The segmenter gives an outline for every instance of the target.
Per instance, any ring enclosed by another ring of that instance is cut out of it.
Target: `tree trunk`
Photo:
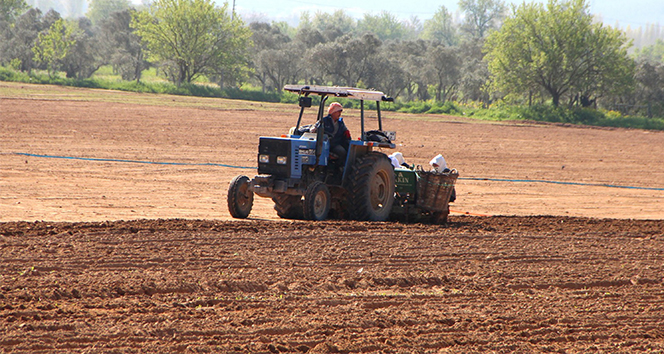
[[[554,106],[555,107],[559,107],[560,101],[560,94],[556,92],[552,92],[551,94],[552,98],[552,102]]]

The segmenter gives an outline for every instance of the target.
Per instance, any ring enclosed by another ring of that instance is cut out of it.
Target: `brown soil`
[[[53,95],[46,86],[29,87],[42,93],[3,94],[0,104],[0,352],[218,352],[265,353],[290,352],[328,353],[339,352],[429,353],[446,352],[664,352],[664,191],[664,133],[621,129],[603,129],[540,124],[486,123],[460,119],[386,113],[385,128],[398,131],[399,148],[409,162],[424,165],[438,152],[464,177],[457,184],[458,199],[448,225],[347,222],[291,222],[278,220],[269,200],[258,198],[249,221],[231,220],[224,199],[230,179],[240,173],[252,176],[256,170],[209,165],[254,166],[258,136],[283,134],[294,121],[297,107],[163,96],[168,105],[78,101]],[[178,165],[36,157],[16,153],[103,159],[185,163]],[[347,123],[355,134],[359,129],[358,112],[346,112]],[[593,184],[589,185],[497,181],[489,179],[536,180]],[[131,99],[153,96],[101,92],[94,95]],[[638,189],[604,187],[599,184],[630,186]],[[18,85],[0,83],[0,89],[15,89]],[[462,213],[493,215],[473,218]],[[72,97],[84,91],[71,89]]]
[[[661,352],[664,348],[663,222],[555,217],[490,217],[453,216],[447,226],[346,222],[319,222],[155,220],[83,223],[0,223],[2,263],[0,297],[0,347],[8,352],[215,352],[266,353],[275,352],[343,353],[372,352],[394,353],[479,352]]]

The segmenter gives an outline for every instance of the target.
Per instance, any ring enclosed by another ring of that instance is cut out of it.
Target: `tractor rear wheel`
[[[436,212],[432,214],[432,219],[431,221],[436,224],[443,224],[447,223],[449,212],[449,210],[444,210],[446,211]]]
[[[305,193],[303,204],[304,219],[309,220],[320,221],[326,219],[330,210],[331,202],[331,196],[328,187],[323,182],[317,181],[309,185]]]
[[[250,180],[247,176],[239,175],[232,180],[229,186],[227,200],[229,212],[233,218],[247,218],[252,210],[254,195],[250,185]]]
[[[275,196],[271,199],[275,202],[274,208],[280,218],[291,219],[303,219],[304,217],[303,212],[302,197],[294,195],[282,194]]]
[[[357,220],[384,221],[388,219],[394,202],[395,178],[393,168],[390,161],[387,156],[381,153],[373,152],[356,159],[349,176],[348,187],[350,217]]]

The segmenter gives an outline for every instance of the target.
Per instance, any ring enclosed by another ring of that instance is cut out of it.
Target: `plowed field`
[[[604,220],[557,217],[507,217],[477,218],[460,216],[444,226],[346,222],[307,223],[170,220],[88,223],[2,223],[2,287],[0,291],[0,344],[5,351],[42,352],[270,352],[348,353],[363,352],[409,353],[452,352],[642,352],[664,350],[664,287],[662,281],[664,240],[661,221]]]
[[[664,352],[664,140],[662,132],[518,123],[486,123],[451,117],[406,115],[387,112],[386,128],[398,131],[398,148],[409,162],[424,165],[439,152],[462,176],[457,185],[458,198],[447,225],[348,222],[294,222],[278,220],[270,202],[259,198],[249,220],[231,220],[225,206],[225,191],[231,178],[240,173],[253,176],[258,136],[283,134],[294,121],[297,106],[60,88],[0,83],[0,352],[171,353],[347,353],[532,352],[609,353]],[[356,137],[359,114],[351,110],[345,113],[347,123]]]

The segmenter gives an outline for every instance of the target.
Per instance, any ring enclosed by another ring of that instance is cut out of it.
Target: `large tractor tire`
[[[323,182],[317,181],[308,186],[304,196],[303,207],[304,218],[307,220],[321,221],[326,219],[330,210],[331,204],[331,196],[328,187]]]
[[[291,219],[303,219],[304,217],[303,212],[302,197],[293,195],[281,194],[272,198],[275,204],[274,208],[280,218]]]
[[[373,152],[356,159],[349,176],[348,184],[349,206],[350,218],[358,220],[383,221],[388,220],[394,201],[395,179],[393,168],[390,161],[387,156],[381,153]]]
[[[250,179],[246,176],[241,175],[234,178],[231,182],[229,186],[227,200],[229,212],[233,218],[247,218],[252,210],[254,195],[250,185]]]
[[[432,219],[431,221],[436,224],[443,224],[447,223],[449,213],[449,209],[440,212],[436,212],[432,214]]]

